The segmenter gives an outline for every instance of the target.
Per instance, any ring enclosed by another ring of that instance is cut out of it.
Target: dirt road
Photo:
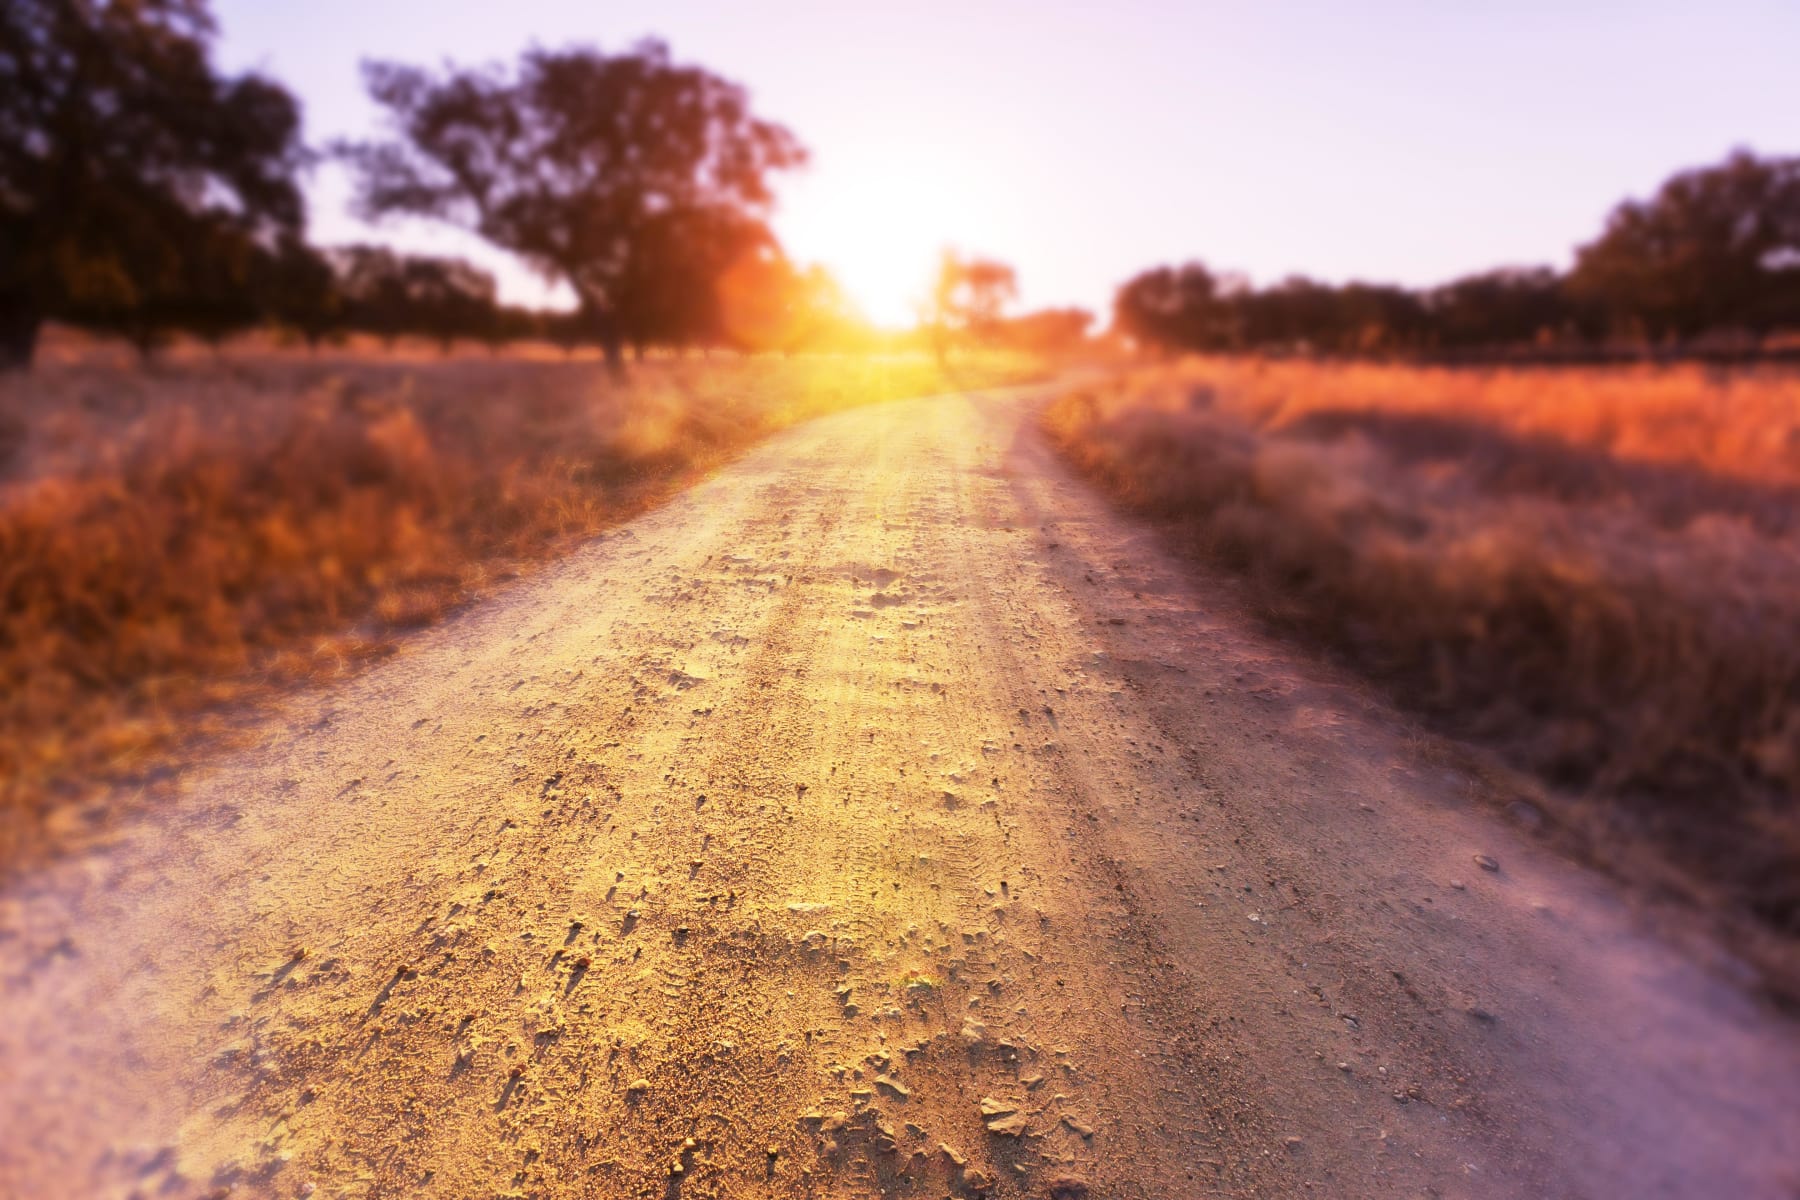
[[[0,1195],[649,1196],[1632,1196],[1793,1197],[1800,1184],[1800,1036],[1687,956],[1650,936],[1605,883],[1536,847],[1381,706],[1249,630],[1225,588],[1198,584],[1048,458],[1021,399],[950,397],[858,410],[789,431],[682,498],[440,629],[345,688],[298,700],[246,748],[186,773],[177,795],[7,887],[0,912]]]

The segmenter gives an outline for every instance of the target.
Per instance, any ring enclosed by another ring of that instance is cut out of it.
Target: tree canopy
[[[1735,325],[1760,336],[1776,326],[1800,323],[1800,157],[1762,159],[1740,150],[1718,166],[1675,174],[1650,201],[1627,200],[1612,212],[1600,237],[1581,249],[1569,283],[1576,294],[1603,306],[1618,322],[1630,322],[1650,338],[1690,338],[1712,328]]]
[[[39,326],[50,316],[74,316],[146,339],[164,322],[215,325],[247,294],[253,249],[299,231],[305,211],[293,177],[301,160],[299,107],[282,87],[257,75],[223,76],[210,63],[211,19],[203,0],[9,0],[0,7],[0,366],[29,362]]]
[[[650,40],[619,56],[585,48],[529,51],[515,69],[450,69],[441,75],[386,61],[364,65],[369,91],[391,116],[397,137],[341,147],[359,171],[359,205],[367,215],[412,214],[460,223],[572,288],[582,323],[616,360],[624,342],[702,324],[705,316],[673,307],[711,305],[711,289],[736,253],[755,250],[770,238],[761,220],[772,204],[770,175],[804,162],[804,149],[785,128],[753,116],[744,89],[699,67],[675,64],[665,45]]]
[[[926,315],[938,358],[943,359],[953,338],[971,341],[990,341],[999,329],[1005,307],[1016,298],[1018,290],[1017,275],[1014,267],[1001,261],[975,256],[965,257],[947,248],[941,255]]]

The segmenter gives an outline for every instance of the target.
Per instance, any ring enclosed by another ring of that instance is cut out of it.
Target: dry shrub
[[[930,361],[911,358],[662,360],[640,364],[622,385],[597,364],[511,359],[446,361],[242,354],[175,362],[149,371],[81,358],[0,382],[0,818],[0,844],[25,835],[28,815],[59,794],[84,791],[143,765],[143,753],[234,712],[280,683],[328,676],[390,649],[394,632],[427,624],[501,578],[653,503],[773,429],[838,407],[946,389],[946,380]],[[974,367],[983,379],[1018,375],[1019,363]]]
[[[1658,845],[1693,885],[1789,937],[1800,935],[1800,375],[1794,371],[1606,368],[1475,370],[1200,360],[1120,377],[1061,396],[1045,413],[1046,428],[1070,459],[1132,507],[1165,520],[1184,546],[1246,578],[1256,605],[1279,627],[1306,635],[1389,685],[1401,700],[1458,734],[1487,742],[1584,801],[1621,840]]]

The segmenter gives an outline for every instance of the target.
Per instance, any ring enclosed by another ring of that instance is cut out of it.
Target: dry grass
[[[640,364],[622,386],[595,363],[469,356],[454,360],[239,352],[185,357],[146,372],[96,356],[68,355],[31,375],[0,379],[0,844],[27,835],[32,810],[140,767],[147,755],[290,682],[328,677],[392,648],[395,632],[428,623],[518,570],[654,503],[771,430],[832,409],[1021,374],[1020,363],[989,363],[950,381],[927,359],[663,360]]]
[[[1070,458],[1132,507],[1165,520],[1183,545],[1245,578],[1255,603],[1278,626],[1310,637],[1391,686],[1401,699],[1455,733],[1490,744],[1550,780],[1622,844],[1655,845],[1693,889],[1789,938],[1800,935],[1800,372],[1639,368],[1468,370],[1203,360],[1130,374],[1062,396],[1045,414],[1047,428]]]

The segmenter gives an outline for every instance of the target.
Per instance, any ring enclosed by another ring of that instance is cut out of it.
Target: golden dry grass
[[[1163,520],[1181,545],[1246,580],[1255,603],[1277,627],[1304,634],[1389,685],[1401,700],[1453,732],[1493,745],[1572,796],[1622,843],[1658,846],[1694,888],[1788,936],[1800,935],[1800,384],[1793,369],[1591,368],[1465,370],[1242,360],[1196,360],[1119,376],[1063,395],[1046,411],[1045,426],[1071,460],[1132,507]]]
[[[837,408],[1022,375],[1019,361],[964,365],[952,381],[926,358],[662,359],[638,365],[622,385],[595,362],[536,357],[327,355],[238,352],[184,355],[145,372],[101,354],[63,353],[34,374],[0,379],[0,817],[0,843],[26,836],[29,812],[142,766],[146,753],[232,718],[282,684],[331,676],[392,648],[395,632],[428,623],[516,571],[652,504],[774,429]]]

